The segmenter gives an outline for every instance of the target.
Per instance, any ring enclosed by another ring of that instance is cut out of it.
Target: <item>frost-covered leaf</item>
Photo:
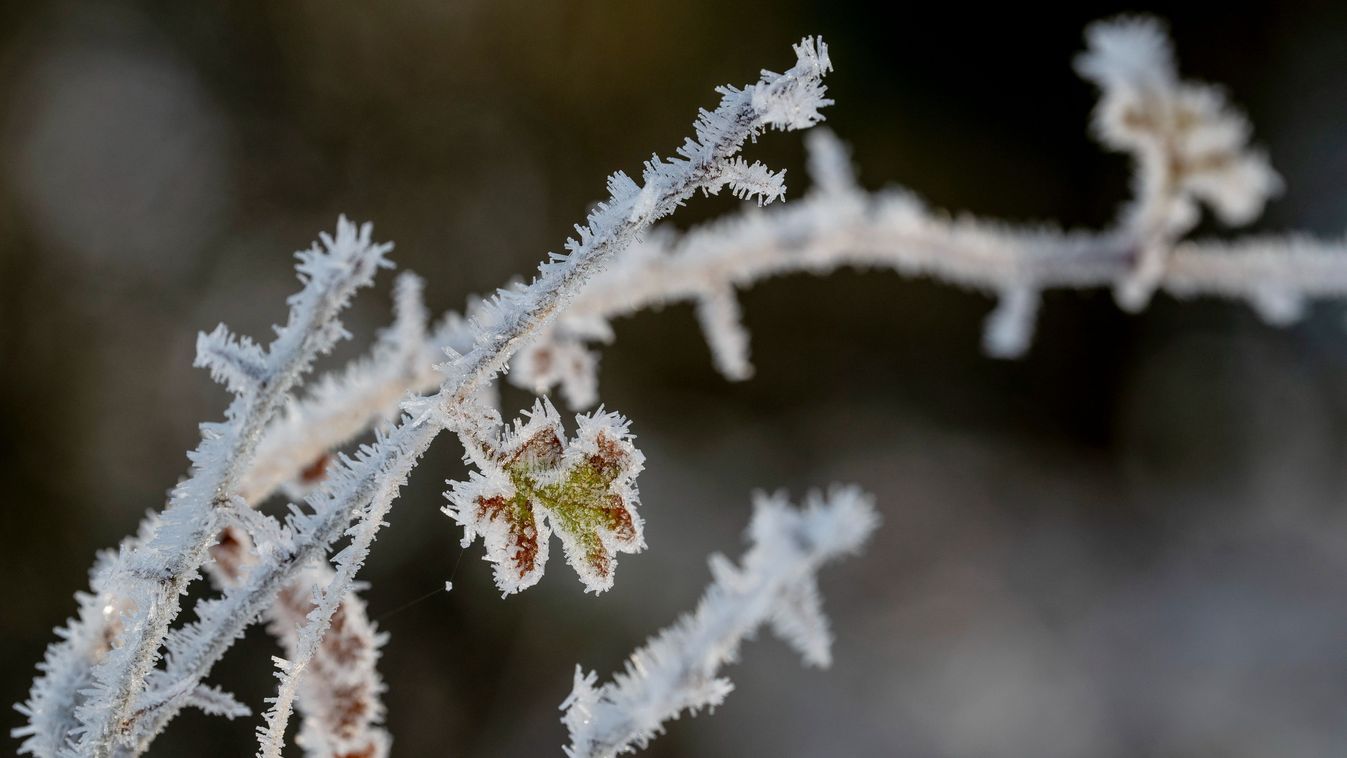
[[[507,595],[536,584],[543,572],[548,556],[548,541],[553,530],[560,536],[567,559],[589,591],[600,592],[612,586],[617,552],[635,553],[644,548],[635,479],[645,460],[633,444],[626,421],[616,414],[600,412],[577,416],[577,435],[568,441],[559,415],[551,403],[543,399],[487,454],[475,458],[485,470],[473,473],[468,482],[454,482],[446,495],[452,504],[443,509],[465,527],[465,545],[481,535],[486,547],[486,560],[495,564],[496,585]]]

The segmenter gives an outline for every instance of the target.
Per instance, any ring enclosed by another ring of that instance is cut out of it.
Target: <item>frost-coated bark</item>
[[[612,681],[595,688],[596,676],[577,667],[573,690],[562,706],[571,741],[565,752],[572,758],[599,758],[642,749],[663,730],[663,723],[683,713],[717,706],[732,689],[730,681],[717,675],[723,665],[735,660],[740,643],[764,624],[799,651],[806,663],[824,668],[831,664],[831,636],[815,582],[818,569],[828,561],[858,551],[879,521],[869,497],[855,487],[835,487],[825,496],[812,492],[802,509],[793,508],[782,495],[757,497],[747,537],[752,545],[737,567],[718,554],[709,561],[714,579],[692,614],[686,615],[635,651]]]

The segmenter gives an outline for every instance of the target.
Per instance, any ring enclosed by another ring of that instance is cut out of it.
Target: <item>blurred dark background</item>
[[[1347,362],[1342,307],[1324,304],[1299,326],[1272,330],[1239,305],[1161,300],[1139,317],[1120,313],[1106,293],[1049,295],[1032,353],[1022,362],[993,362],[978,351],[987,298],[884,272],[769,280],[743,295],[758,377],[733,385],[716,375],[687,306],[623,319],[601,370],[604,402],[630,415],[650,463],[641,483],[650,550],[623,560],[613,592],[590,597],[558,559],[539,588],[501,601],[477,546],[460,552],[456,529],[439,511],[444,479],[463,476],[457,446],[443,439],[416,474],[365,570],[371,613],[392,636],[382,666],[398,755],[556,755],[565,737],[558,711],[577,662],[606,675],[632,647],[696,602],[710,551],[739,554],[751,490],[856,481],[875,493],[886,523],[866,554],[826,571],[821,582],[838,638],[832,671],[805,670],[787,647],[766,636],[746,647],[729,701],[713,715],[675,722],[649,755],[898,756],[1322,756],[1347,754],[1347,527],[1342,467],[1347,439]],[[52,628],[70,613],[96,549],[115,544],[183,473],[198,421],[219,418],[226,394],[191,366],[195,333],[221,322],[264,338],[293,286],[291,256],[344,211],[397,243],[397,263],[424,275],[437,313],[533,268],[602,193],[604,175],[676,147],[717,86],[791,64],[790,42],[822,33],[833,51],[829,124],[851,146],[867,187],[903,183],[939,206],[1009,219],[1102,226],[1126,195],[1126,161],[1098,150],[1085,133],[1094,93],[1070,69],[1086,22],[1126,10],[1150,10],[1170,20],[1184,74],[1221,83],[1247,111],[1289,189],[1258,226],[1339,236],[1347,223],[1347,5],[1329,2],[1139,8],[1087,1],[1049,12],[936,3],[877,11],[876,4],[781,2],[765,7],[706,1],[619,3],[430,2],[10,3],[0,7],[0,555],[0,702],[21,701]],[[248,755],[255,723],[184,716],[169,729],[155,755]],[[219,669],[216,680],[256,707],[272,690],[269,640],[256,629]],[[388,318],[388,279],[346,319],[358,337],[327,365],[355,356]],[[750,149],[804,188],[800,135],[772,134]],[[685,226],[734,208],[732,198],[696,200],[674,223]],[[511,389],[506,410],[528,402]]]

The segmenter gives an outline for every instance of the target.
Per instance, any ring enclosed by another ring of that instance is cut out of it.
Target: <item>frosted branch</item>
[[[783,496],[758,496],[748,534],[751,546],[737,567],[718,554],[709,561],[714,579],[692,614],[683,617],[634,652],[612,681],[596,687],[596,675],[577,668],[573,691],[562,705],[571,743],[565,752],[572,758],[596,758],[639,750],[663,730],[663,722],[720,704],[733,686],[718,674],[722,666],[735,660],[741,643],[765,623],[800,652],[808,665],[829,666],[831,636],[820,606],[815,574],[825,562],[859,550],[879,521],[869,497],[853,487],[837,487],[824,496],[812,492],[802,510],[788,506]]]
[[[338,609],[346,602],[355,582],[355,576],[367,558],[373,542],[398,492],[424,448],[409,447],[371,475],[365,474],[358,485],[368,485],[373,491],[356,524],[344,532],[352,539],[333,558],[335,569],[326,583],[316,586],[307,600],[313,607],[303,618],[302,626],[299,618],[289,619],[286,628],[296,630],[291,659],[276,659],[281,684],[272,708],[267,715],[266,727],[258,733],[262,748],[258,755],[279,758],[284,744],[285,730],[292,707],[307,677],[303,676],[324,644],[333,625],[343,623],[345,619],[337,616]],[[345,515],[328,502],[328,510],[338,516]],[[323,539],[320,551],[325,552],[332,539]],[[370,447],[368,454],[373,458],[376,449]],[[432,435],[422,435],[428,443]],[[339,634],[349,631],[339,627]]]
[[[767,210],[752,208],[684,234],[656,230],[581,294],[550,331],[525,350],[510,379],[541,393],[560,383],[591,388],[597,386],[597,358],[587,345],[611,340],[611,319],[678,301],[694,302],[718,368],[730,379],[749,375],[747,335],[740,321],[733,291],[773,276],[798,272],[825,274],[842,267],[885,269],[987,292],[1000,302],[985,324],[984,347],[994,357],[1016,357],[1028,350],[1038,312],[1040,293],[1053,288],[1111,288],[1124,308],[1141,308],[1157,289],[1177,297],[1210,296],[1244,301],[1269,323],[1283,325],[1300,318],[1310,300],[1347,296],[1347,244],[1298,235],[1252,237],[1229,242],[1182,239],[1198,221],[1200,203],[1209,206],[1225,224],[1252,222],[1282,184],[1262,153],[1249,147],[1249,124],[1213,86],[1180,81],[1162,26],[1150,19],[1126,19],[1092,24],[1087,34],[1089,49],[1076,61],[1080,72],[1101,88],[1093,130],[1106,147],[1130,154],[1135,165],[1134,195],[1113,227],[1103,230],[1061,230],[1050,225],[1017,226],[929,209],[911,193],[898,189],[870,193],[858,186],[844,146],[827,131],[814,130],[806,137],[813,188],[804,198]],[[564,353],[590,356],[564,373],[531,356]]]
[[[485,462],[487,457],[478,451],[484,417],[491,420],[495,413],[484,413],[477,399],[518,349],[554,319],[586,282],[651,223],[671,212],[698,191],[711,194],[744,176],[735,155],[745,142],[769,127],[788,129],[810,127],[821,118],[816,109],[828,104],[820,78],[831,68],[823,43],[808,39],[796,46],[797,65],[782,75],[764,72],[759,83],[742,89],[721,87],[721,105],[713,112],[702,111],[695,124],[696,138],[685,141],[675,159],[647,161],[641,186],[620,172],[609,178],[609,199],[598,204],[574,239],[567,241],[567,254],[550,254],[531,283],[502,289],[483,303],[473,319],[473,346],[440,367],[445,376],[438,394],[404,404],[411,415],[391,434],[420,429],[426,444],[441,427],[459,432],[470,459]],[[398,488],[375,485],[383,496],[371,498],[368,505],[355,507],[361,514],[351,532],[352,542],[336,557],[337,576],[319,595],[308,623],[300,633],[300,656],[280,664],[281,687],[266,727],[260,734],[261,756],[280,754],[290,705],[300,677],[340,597],[353,580]],[[595,530],[592,511],[553,505],[547,513],[559,530],[569,558],[591,589],[599,590],[611,582],[612,549],[640,549],[639,523],[628,505],[622,508],[625,518]],[[589,474],[605,480],[608,465],[621,470],[604,485],[631,489],[625,482],[639,470],[639,460],[634,468],[608,461]],[[315,536],[325,546],[337,536],[320,528]],[[362,498],[342,505],[347,515]],[[579,451],[588,444],[582,423]],[[418,443],[411,459],[418,458],[425,448]],[[590,442],[601,445],[601,434]]]
[[[246,339],[235,338],[222,326],[198,339],[197,365],[206,367],[236,395],[222,423],[202,424],[202,442],[189,456],[194,466],[190,477],[175,488],[166,510],[146,525],[142,534],[101,566],[94,585],[106,588],[97,596],[82,596],[79,619],[73,622],[66,640],[49,649],[44,669],[25,706],[31,721],[22,750],[50,755],[74,748],[80,755],[107,756],[125,739],[135,702],[158,656],[158,650],[179,607],[180,595],[195,577],[220,526],[221,512],[229,507],[266,426],[302,374],[345,333],[336,316],[357,289],[368,284],[392,245],[372,243],[368,224],[359,228],[342,218],[335,236],[322,235],[321,243],[297,254],[302,290],[289,298],[290,316],[266,351]],[[108,616],[100,625],[103,645],[90,647],[89,631],[101,612]],[[73,703],[79,726],[65,731],[63,708]],[[83,685],[77,693],[56,690],[75,681]],[[93,671],[87,677],[81,672],[91,665]]]
[[[394,326],[369,358],[357,362],[336,375],[324,377],[306,399],[291,405],[282,419],[270,428],[259,448],[259,465],[247,476],[240,494],[249,502],[258,502],[284,483],[302,481],[304,470],[321,460],[323,455],[365,432],[372,423],[395,416],[398,404],[407,394],[433,391],[443,378],[432,366],[447,348],[458,355],[473,351],[478,326],[498,318],[500,302],[515,297],[508,289],[493,298],[472,301],[465,317],[450,312],[425,339],[406,338],[407,330]],[[746,138],[769,126],[808,126],[819,121],[818,109],[827,103],[819,79],[830,66],[823,43],[806,40],[797,48],[797,65],[783,75],[764,75],[762,82],[744,89],[724,88],[722,103],[714,114],[704,113],[698,123],[699,137],[718,136],[720,147],[712,149],[703,143],[684,145],[679,158],[667,163],[656,159],[647,169],[662,167],[683,175],[682,181],[656,170],[655,182],[639,192],[643,206],[672,208],[700,190],[711,194],[733,179],[743,162],[727,158],[717,161],[706,158],[737,149]],[[532,349],[517,356],[514,376],[539,376],[547,379],[535,386],[562,386],[572,405],[584,407],[596,402],[592,378],[598,360],[576,340],[544,355]],[[567,317],[567,331],[586,339],[606,339],[607,327],[602,318],[583,325],[581,319]],[[792,105],[777,111],[796,112],[795,122],[776,112],[768,118],[749,115],[754,97],[761,103],[785,96]],[[636,185],[619,173],[610,183],[610,190],[628,192]],[[622,213],[612,209],[590,219],[610,225]],[[607,204],[634,205],[630,198],[613,196]],[[632,235],[613,232],[609,236],[627,239]],[[518,365],[528,363],[531,369],[520,373]],[[758,95],[758,89],[766,86],[770,95]],[[795,102],[807,96],[804,106]]]
[[[274,540],[264,541],[254,534],[259,559],[236,585],[227,588],[220,597],[203,600],[196,605],[196,620],[172,632],[166,643],[166,666],[154,675],[153,684],[164,688],[199,682],[244,630],[267,611],[283,588],[293,586],[300,573],[321,562],[333,543],[344,534],[368,533],[378,526],[400,487],[439,430],[431,424],[414,424],[406,417],[394,430],[359,448],[353,457],[341,455],[334,461],[327,486],[307,496],[308,512],[293,506],[285,524]],[[316,607],[306,618],[305,628],[296,633],[301,654],[312,656],[342,598],[347,596],[354,568],[339,568],[362,555],[349,544],[335,558],[338,568],[331,581],[315,590],[309,601]],[[138,752],[142,751],[177,712],[175,703],[154,710],[134,726]],[[314,621],[321,616],[321,626]]]
[[[751,209],[682,234],[653,234],[576,299],[552,330],[524,353],[575,343],[582,350],[593,323],[680,301],[694,302],[718,365],[729,378],[740,378],[740,362],[723,369],[723,355],[746,356],[747,346],[738,318],[707,319],[705,302],[774,276],[803,272],[821,275],[846,267],[888,270],[985,292],[1001,300],[988,322],[985,343],[989,354],[1011,358],[1027,349],[1038,307],[1038,294],[1049,289],[1114,289],[1134,275],[1139,250],[1128,236],[1118,231],[1062,231],[1047,227],[1020,227],[932,210],[912,194],[894,189],[870,193],[853,184],[838,184],[836,173],[804,197],[774,209]],[[1310,301],[1347,296],[1347,241],[1291,235],[1246,237],[1235,241],[1179,240],[1163,259],[1153,287],[1178,298],[1215,297],[1246,302],[1273,325],[1292,323]],[[815,129],[807,138],[811,155],[838,152],[841,148],[829,133]],[[529,374],[529,365],[520,363],[511,381],[542,390],[550,388],[549,377]]]
[[[246,480],[241,494],[250,502],[257,502],[282,484],[302,480],[302,472],[329,451],[360,435],[380,419],[392,417],[406,394],[433,391],[444,377],[432,368],[436,358],[451,350],[459,370],[481,357],[472,357],[480,329],[504,318],[501,311],[527,311],[517,291],[507,288],[488,299],[471,301],[465,316],[450,312],[424,340],[400,338],[405,331],[395,326],[372,356],[318,382],[316,391],[288,408],[284,418],[269,429],[260,449],[268,454]],[[721,87],[722,102],[714,113],[703,111],[696,124],[698,139],[688,141],[669,162],[656,158],[646,165],[646,187],[639,187],[621,172],[609,180],[610,198],[590,217],[588,226],[566,248],[581,244],[602,250],[615,243],[643,245],[635,233],[700,191],[712,195],[725,185],[742,180],[746,165],[733,155],[743,144],[766,128],[805,128],[823,119],[817,110],[829,103],[820,79],[831,67],[825,43],[808,38],[796,46],[797,64],[784,74],[765,72],[759,83],[741,89]],[[539,378],[532,386],[542,388],[561,385],[571,405],[586,408],[596,402],[594,375],[598,358],[579,341],[610,338],[605,320],[566,316],[566,331],[579,339],[555,342],[546,354],[532,348],[516,356],[513,377]],[[786,104],[763,116],[754,111],[754,100],[763,106],[780,100]],[[475,377],[470,386],[483,394],[489,392],[488,382]],[[764,202],[780,196],[777,184],[762,195]],[[540,291],[535,285],[530,294],[536,297]],[[555,304],[547,317],[556,315]]]
[[[344,333],[331,317],[350,294],[326,260],[356,245],[372,263],[356,255],[349,277],[365,283],[386,252],[344,221],[336,238],[323,238],[324,249],[301,255],[300,271],[307,290],[291,300],[291,319],[265,351],[222,330],[202,338],[199,361],[239,395],[224,424],[206,427],[193,476],[179,487],[169,508],[102,570],[94,584],[130,593],[85,599],[70,637],[79,639],[79,649],[58,644],[25,709],[32,723],[21,731],[27,752],[50,755],[71,746],[80,755],[139,754],[180,708],[193,702],[201,679],[245,628],[265,612],[277,593],[323,557],[344,533],[353,541],[334,557],[335,573],[310,599],[314,606],[297,638],[296,655],[283,666],[281,689],[262,743],[264,753],[276,753],[286,715],[299,683],[406,475],[439,431],[449,427],[462,434],[481,416],[481,397],[514,353],[547,326],[588,280],[647,227],[699,191],[712,195],[727,185],[741,195],[769,200],[782,195],[781,175],[736,159],[741,145],[768,128],[791,129],[814,125],[826,101],[820,77],[830,68],[824,45],[807,39],[796,47],[797,64],[782,75],[765,72],[758,83],[742,89],[721,87],[721,106],[698,117],[695,138],[685,142],[674,159],[648,161],[641,186],[620,173],[609,179],[610,198],[596,208],[563,255],[551,255],[532,284],[505,289],[477,305],[466,326],[452,319],[429,340],[414,328],[395,329],[389,343],[399,372],[396,377],[362,365],[347,372],[346,382],[295,407],[283,423],[272,418],[315,355]],[[183,587],[195,577],[217,532],[227,525],[239,526],[256,544],[257,560],[233,587],[197,606],[196,620],[165,637]],[[354,456],[326,464],[325,451],[389,410],[388,393],[426,383],[424,347],[452,347],[436,394],[405,403],[411,414]],[[276,486],[316,467],[324,480],[321,490],[308,494],[308,510],[293,508],[284,525],[246,510]],[[585,564],[596,589],[612,560],[601,567],[586,529],[561,531],[573,564]],[[340,407],[345,416],[318,432],[308,421]],[[265,435],[270,469],[251,466]],[[83,726],[70,727],[59,712],[72,703]],[[619,530],[598,535],[598,543],[610,549]],[[88,655],[109,632],[118,643]],[[581,432],[575,449],[602,441]],[[161,641],[167,652],[163,669],[154,669]],[[79,671],[93,664],[92,688]]]
[[[381,648],[388,638],[369,621],[363,601],[353,589],[343,597],[301,681],[295,702],[304,718],[296,741],[310,758],[382,758],[388,754],[392,739],[380,725],[385,710],[380,696],[386,687],[376,668]],[[265,614],[269,631],[282,643],[287,659],[298,656],[298,632],[314,608],[312,589],[329,585],[335,574],[326,564],[319,563],[299,572],[279,593]],[[245,576],[257,560],[250,539],[241,529],[227,528],[218,544],[211,549],[212,561],[209,565],[222,587],[232,585]]]
[[[380,334],[372,353],[345,368],[340,374],[322,377],[308,397],[271,425],[259,446],[256,463],[249,470],[241,488],[241,498],[251,506],[261,502],[283,484],[295,495],[324,482],[332,451],[379,420],[391,419],[408,383],[434,381],[438,374],[432,369],[437,351],[427,333],[428,316],[422,300],[423,282],[412,273],[402,273],[394,285],[394,324]],[[344,594],[332,616],[332,622],[296,692],[296,703],[304,718],[297,741],[312,758],[386,755],[392,739],[378,726],[384,710],[380,697],[384,687],[376,666],[384,636],[375,630],[356,591]],[[288,658],[299,656],[297,632],[313,608],[310,588],[327,585],[335,576],[324,563],[305,568],[283,588],[266,614],[269,631],[280,641]],[[210,565],[220,587],[237,582],[253,545],[245,531],[230,527],[211,551],[214,562]]]
[[[280,418],[269,427],[258,446],[257,461],[244,478],[239,494],[250,504],[260,503],[284,484],[294,484],[299,492],[320,479],[317,465],[331,452],[368,430],[372,424],[396,418],[398,404],[410,391],[434,389],[441,377],[434,369],[450,330],[442,325],[431,335],[427,329],[428,317],[422,299],[423,282],[411,273],[400,274],[394,289],[394,323],[380,335],[370,354],[338,372],[321,377],[303,400],[290,404]],[[303,471],[311,470],[314,474],[305,478]]]

